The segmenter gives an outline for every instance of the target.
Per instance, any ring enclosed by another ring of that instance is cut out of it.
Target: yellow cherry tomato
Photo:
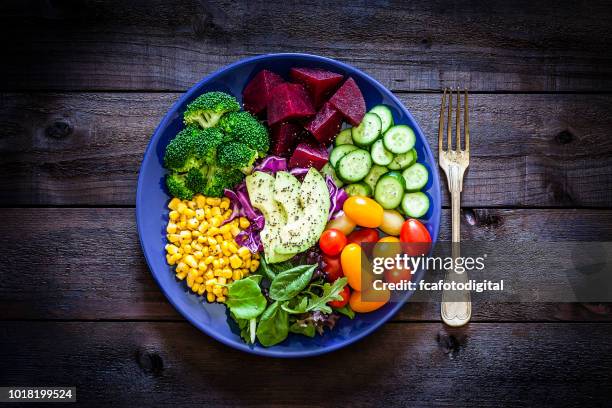
[[[362,277],[361,268],[361,260],[362,256],[361,251],[361,247],[354,243],[352,243],[345,246],[341,254],[341,264],[343,273],[347,277],[348,283],[354,290],[361,290]]]
[[[395,256],[401,252],[401,247],[400,240],[396,237],[389,236],[381,238],[374,246],[373,253],[373,258],[395,258]]]
[[[377,202],[367,197],[357,196],[352,196],[347,199],[343,205],[343,209],[346,215],[358,225],[371,228],[376,228],[380,226],[383,220],[384,209]]]
[[[385,305],[389,301],[390,297],[390,290],[381,290],[377,291],[376,298],[381,300],[371,301],[370,302],[362,300],[362,292],[358,291],[353,291],[351,295],[349,300],[349,304],[351,308],[354,312],[361,313],[366,313],[374,311]]]

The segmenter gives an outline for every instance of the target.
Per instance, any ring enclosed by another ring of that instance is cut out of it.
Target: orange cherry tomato
[[[354,243],[352,243],[345,246],[341,254],[341,263],[343,274],[347,277],[348,283],[354,290],[361,290],[361,247]]]
[[[353,196],[347,199],[343,205],[343,209],[346,215],[358,225],[371,228],[376,228],[380,226],[383,220],[384,209],[377,202],[367,197]]]
[[[390,297],[390,290],[382,290],[377,292],[381,295],[382,300],[373,301],[369,302],[362,300],[362,292],[358,291],[354,291],[351,295],[349,300],[349,304],[352,310],[358,313],[366,313],[374,311],[385,305],[389,301]]]
[[[381,238],[374,246],[373,251],[373,257],[378,258],[393,258],[401,252],[401,247],[400,240],[396,237],[389,236]]]

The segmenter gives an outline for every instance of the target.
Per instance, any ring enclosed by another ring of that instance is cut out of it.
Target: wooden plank
[[[0,234],[6,238],[0,257],[5,272],[0,282],[0,319],[126,319],[135,320],[158,319],[180,319],[178,314],[164,297],[149,272],[139,246],[133,209],[116,208],[104,209],[0,209],[5,222],[0,225]],[[527,241],[540,240],[612,240],[612,210],[515,210],[475,209],[463,211],[462,240],[504,241],[510,239]],[[608,306],[598,306],[574,304],[498,304],[493,294],[474,295],[474,321],[543,321],[568,320],[585,321],[612,320],[612,314]],[[404,307],[396,320],[439,320],[438,305],[433,303],[412,303]],[[530,272],[530,261],[517,254],[516,268],[523,271],[526,280],[537,278],[537,271]],[[444,210],[440,239],[447,240],[450,236],[450,212]]]
[[[139,1],[128,4],[116,0],[107,2],[90,1],[77,3],[21,2],[3,2],[0,9],[1,45],[6,63],[0,66],[0,89],[97,90],[184,90],[209,73],[243,57],[273,52],[304,52],[337,58],[364,70],[393,90],[437,90],[447,86],[461,85],[478,91],[612,91],[612,56],[609,51],[611,10],[606,1],[568,2],[551,7],[549,3],[538,1],[505,2],[500,0],[484,2],[464,2],[450,5],[443,1],[383,2],[345,2],[318,12],[320,4],[315,2],[251,1],[247,3],[232,1],[192,1],[170,5],[162,1]]]
[[[144,150],[153,131],[179,94],[151,93],[67,93],[61,94],[0,94],[0,125],[5,130],[0,142],[0,204],[5,206],[24,205],[134,205],[137,174]],[[473,95],[471,101],[472,162],[464,181],[463,206],[538,207],[612,207],[612,119],[612,97],[589,95],[507,95]],[[400,94],[401,100],[411,111],[424,131],[432,147],[437,145],[437,116],[440,100],[439,94]],[[449,204],[447,190],[443,187],[443,205]]]
[[[0,381],[5,384],[54,385],[77,386],[77,400],[97,405],[202,406],[229,407],[240,406],[275,407],[335,407],[349,405],[356,407],[385,406],[498,406],[532,407],[534,401],[541,401],[547,406],[607,406],[612,388],[612,357],[609,344],[612,325],[600,323],[570,324],[547,323],[517,324],[472,324],[460,329],[449,329],[439,323],[389,324],[367,338],[344,349],[319,357],[289,360],[262,358],[231,349],[201,333],[187,323],[157,322],[72,323],[68,322],[1,322],[0,327]],[[308,385],[299,379],[308,378]]]

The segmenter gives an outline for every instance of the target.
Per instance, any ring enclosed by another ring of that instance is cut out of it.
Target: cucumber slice
[[[393,116],[388,106],[384,105],[377,105],[368,112],[373,113],[380,117],[382,126],[381,133],[386,132],[394,123]]]
[[[402,154],[407,152],[414,147],[416,140],[414,132],[409,126],[403,125],[395,125],[386,131],[383,137],[384,145],[386,149],[395,154]]]
[[[426,185],[428,181],[429,175],[428,171],[426,167],[420,163],[416,163],[403,171],[402,175],[405,180],[406,186],[407,191],[417,191],[421,189]]]
[[[345,192],[350,196],[361,196],[370,197],[372,193],[372,190],[370,186],[363,182],[359,182],[357,183],[350,184],[344,187]]]
[[[413,164],[416,160],[416,149],[412,149],[406,153],[402,154],[395,155],[391,163],[389,163],[387,167],[391,170],[402,170],[408,167]]]
[[[374,193],[375,200],[385,209],[394,209],[400,204],[404,195],[405,185],[404,179],[399,172],[392,171],[385,174],[378,180]]]
[[[352,128],[352,138],[354,143],[362,147],[366,147],[370,145],[380,136],[382,124],[380,117],[373,113],[366,113],[358,127]]]
[[[336,167],[338,176],[345,182],[350,183],[359,181],[366,177],[370,170],[372,165],[370,153],[362,149],[358,149],[350,152],[339,160]]]
[[[343,157],[350,152],[358,149],[358,147],[353,145],[345,144],[347,145],[341,145],[335,148],[330,152],[329,161],[335,169],[339,160]]]
[[[373,143],[370,151],[372,158],[372,160],[375,164],[383,166],[390,164],[393,159],[394,155],[385,148],[382,140],[379,139]]]
[[[367,175],[364,180],[365,183],[369,185],[372,191],[375,189],[376,184],[381,176],[389,171],[386,167],[385,167],[377,165],[373,165],[371,169]]]
[[[352,136],[351,134],[352,132],[350,127],[339,132],[334,141],[334,145],[337,146],[348,144],[351,145],[353,144]]]
[[[406,193],[401,201],[401,207],[403,211],[407,216],[415,218],[419,218],[426,214],[429,208],[430,204],[429,198],[422,192],[415,192],[413,193]]]
[[[333,181],[336,185],[338,187],[342,187],[344,184],[337,176],[333,167],[328,161],[322,168],[320,172],[323,176],[327,175],[330,176]]]

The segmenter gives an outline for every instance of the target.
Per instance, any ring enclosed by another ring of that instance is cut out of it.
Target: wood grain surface
[[[612,59],[609,54],[611,9],[606,1],[575,2],[519,1],[470,1],[448,2],[437,0],[348,2],[324,6],[315,1],[294,2],[261,0],[245,2],[233,1],[205,1],[165,2],[160,0],[123,2],[116,0],[78,2],[3,2],[0,8],[1,43],[4,58],[12,63],[0,65],[0,88],[14,90],[32,89],[57,90],[185,90],[204,75],[243,57],[272,52],[302,52],[323,55],[350,63],[372,75],[392,90],[433,90],[461,84],[474,91],[578,91],[599,92],[612,90]]]

